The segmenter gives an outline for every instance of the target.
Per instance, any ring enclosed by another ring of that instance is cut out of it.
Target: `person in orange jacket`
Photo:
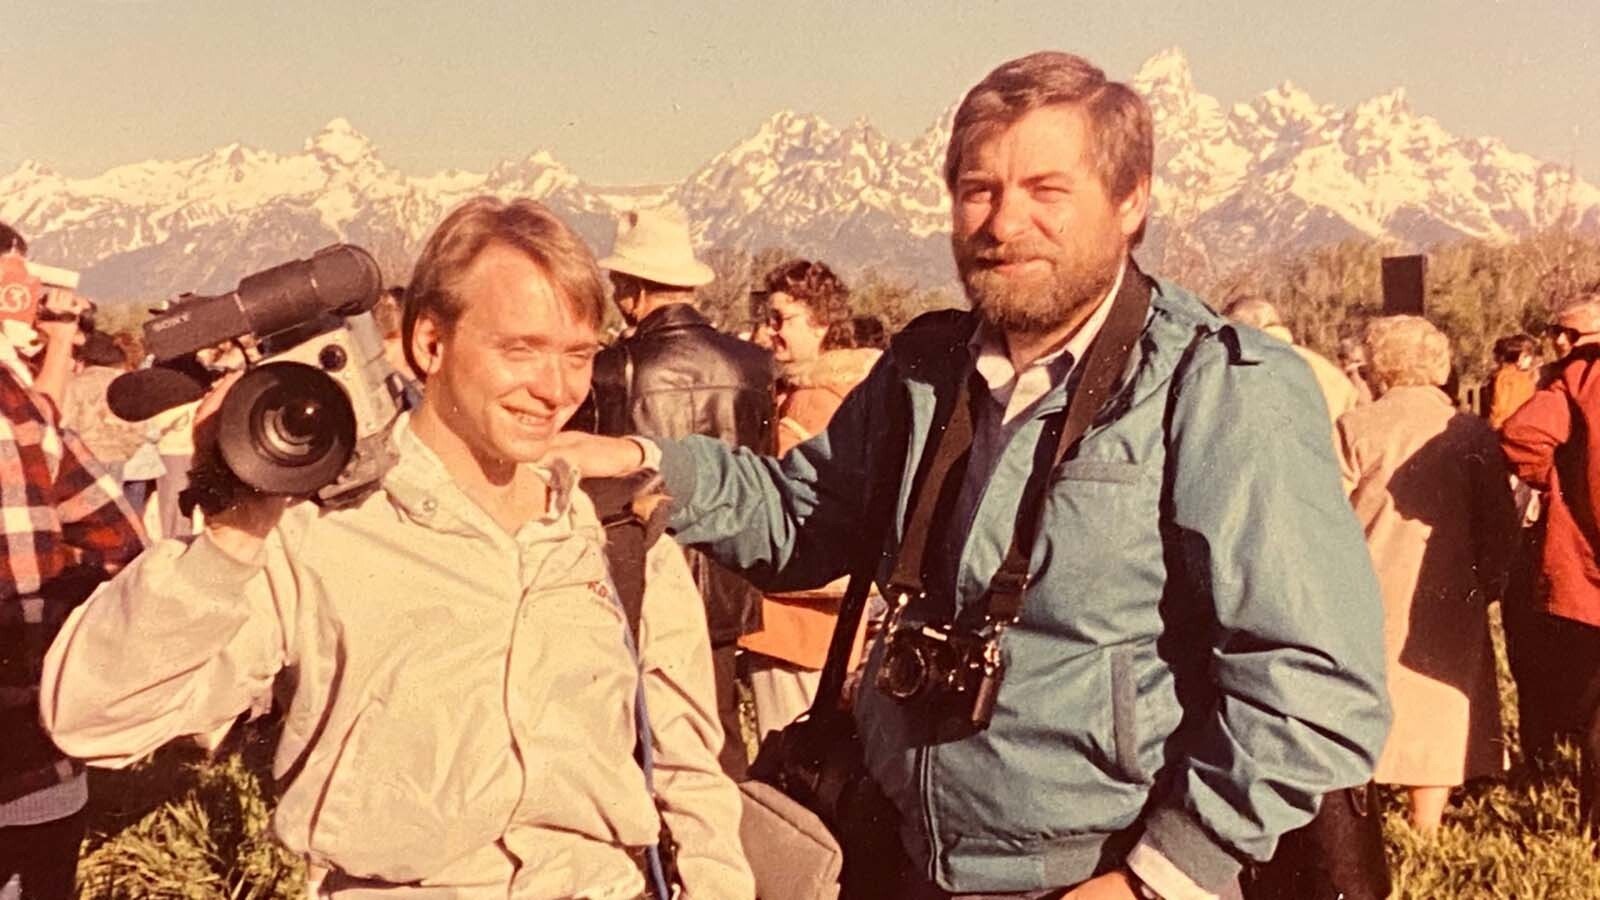
[[[795,259],[772,270],[764,279],[770,295],[769,323],[776,360],[783,371],[775,407],[777,423],[774,451],[780,456],[824,429],[845,397],[867,374],[882,352],[875,347],[856,347],[847,286],[823,263]],[[761,630],[741,638],[740,645],[745,652],[760,736],[783,727],[807,709],[815,695],[844,590],[842,579],[816,590],[766,597],[763,601]]]

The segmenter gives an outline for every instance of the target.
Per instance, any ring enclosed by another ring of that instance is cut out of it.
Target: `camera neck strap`
[[[1050,476],[1102,411],[1142,332],[1148,312],[1152,282],[1129,259],[1122,283],[1100,332],[1089,346],[1064,413],[1047,422],[1040,440],[1056,439],[1050,465],[1031,477],[1046,481],[1039,490],[1024,490],[1008,552],[984,593],[988,620],[1008,625],[1019,616],[1029,581],[1029,558]],[[935,525],[953,505],[961,489],[973,440],[974,410],[988,388],[975,371],[966,384],[965,397],[956,398],[933,455],[913,490],[909,514],[890,584],[893,591],[903,596],[924,593],[924,557]]]
[[[846,714],[841,702],[849,662],[854,653],[856,637],[874,581],[884,554],[885,535],[892,526],[903,463],[908,446],[909,412],[905,398],[898,396],[889,412],[887,432],[879,445],[873,478],[869,488],[866,522],[868,531],[852,564],[849,579],[814,698],[807,717],[813,721]]]

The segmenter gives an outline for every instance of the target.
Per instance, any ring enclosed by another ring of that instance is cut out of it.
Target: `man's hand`
[[[643,453],[639,443],[625,438],[605,437],[576,432],[564,432],[552,438],[539,462],[548,463],[556,459],[564,460],[586,477],[608,478],[625,476],[643,468]]]
[[[1140,900],[1138,893],[1135,889],[1129,873],[1119,870],[1090,879],[1064,895],[1063,900]]]
[[[276,526],[293,498],[281,495],[270,495],[243,489],[236,493],[236,500],[228,508],[207,516],[206,529],[212,540],[227,554],[241,561],[254,560],[267,536]],[[219,453],[217,446],[218,412],[228,391],[243,373],[234,372],[219,380],[196,409],[193,427],[196,459],[217,459]]]
[[[42,314],[37,317],[34,328],[48,341],[48,346],[71,347],[80,333],[80,316],[92,307],[90,301],[71,290],[63,288],[48,288],[40,305]]]

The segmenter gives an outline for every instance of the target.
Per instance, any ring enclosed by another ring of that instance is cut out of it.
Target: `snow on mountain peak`
[[[83,268],[89,289],[110,300],[228,287],[238,276],[337,240],[353,240],[374,251],[385,271],[404,271],[442,215],[474,193],[537,197],[593,243],[609,241],[617,211],[672,200],[685,208],[700,246],[778,247],[825,259],[848,273],[868,267],[925,284],[949,283],[949,201],[942,170],[956,102],[909,142],[892,141],[863,118],[838,129],[816,114],[779,110],[675,185],[600,187],[585,182],[546,150],[498,163],[482,175],[450,169],[424,178],[403,174],[379,163],[371,142],[345,118],[334,118],[297,153],[284,155],[234,143],[193,158],[125,164],[89,178],[66,178],[34,160],[0,175],[0,218],[41,239],[41,250]],[[1513,151],[1496,138],[1455,138],[1436,120],[1412,110],[1400,88],[1345,109],[1319,103],[1291,81],[1229,108],[1195,88],[1186,55],[1174,47],[1148,58],[1131,82],[1151,103],[1157,144],[1154,215],[1146,255],[1159,266],[1168,235],[1178,235],[1224,270],[1260,253],[1361,236],[1425,244],[1460,235],[1504,239],[1565,221],[1600,230],[1600,190],[1559,166]]]
[[[55,177],[59,174],[53,168],[46,164],[30,158],[23,161],[18,167],[15,174],[39,177]]]
[[[1194,89],[1190,64],[1188,58],[1180,48],[1173,46],[1160,51],[1145,61],[1132,79],[1133,86],[1142,94],[1148,94],[1154,88],[1160,85],[1169,85],[1182,92],[1188,92]]]
[[[349,166],[372,154],[373,146],[370,140],[360,132],[345,117],[338,117],[329,121],[317,135],[307,140],[304,146],[305,151],[321,157],[330,158]]]
[[[1411,112],[1404,87],[1398,86],[1389,91],[1371,98],[1359,104],[1355,109],[1358,116],[1365,114],[1391,117]]]
[[[1310,94],[1289,80],[1285,80],[1272,90],[1262,95],[1262,99],[1273,106],[1307,114],[1313,114],[1321,112],[1322,107],[1312,98]]]
[[[562,166],[549,150],[541,148],[528,156],[526,161],[529,165],[540,166],[550,168],[557,168]]]

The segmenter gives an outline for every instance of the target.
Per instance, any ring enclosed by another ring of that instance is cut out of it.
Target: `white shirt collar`
[[[1102,329],[1109,315],[1112,299],[1120,290],[1127,268],[1125,260],[1111,287],[1088,318],[1061,347],[1037,359],[1022,372],[1017,372],[1010,359],[1004,334],[981,321],[967,345],[975,358],[975,369],[989,387],[992,397],[1005,408],[1002,422],[1007,423],[1042,397],[1056,384],[1065,379],[1081,361],[1091,343]]]

